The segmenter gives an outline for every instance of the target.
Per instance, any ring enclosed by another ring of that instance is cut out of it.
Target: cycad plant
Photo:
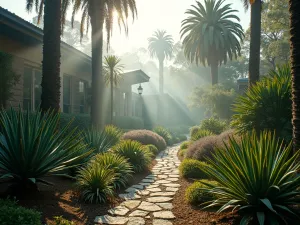
[[[45,113],[37,112],[33,114],[28,113],[23,113],[21,109],[17,110],[12,109],[8,112],[4,111],[0,111],[0,124],[1,128],[0,133],[0,182],[12,182],[22,189],[35,188],[38,182],[47,183],[43,178],[45,176],[59,174],[63,171],[77,164],[80,158],[87,157],[91,152],[85,150],[86,146],[82,145],[80,136],[75,134],[75,130],[67,132],[69,125],[57,131],[60,114],[50,113]],[[74,153],[75,148],[76,152]]]
[[[83,140],[89,147],[95,149],[94,154],[101,153],[108,151],[111,147],[115,145],[119,142],[121,137],[123,133],[120,129],[112,125],[109,125],[105,127],[103,131],[99,131],[98,129],[91,129],[84,132],[83,133]]]
[[[196,0],[196,5],[192,5],[192,9],[187,10],[186,13],[188,17],[182,21],[181,37],[183,40],[184,54],[190,62],[198,64],[201,63],[204,65],[208,64],[211,68],[212,83],[213,85],[218,83],[218,66],[227,62],[228,58],[231,60],[239,55],[240,55],[241,47],[240,42],[244,37],[243,29],[240,23],[240,19],[236,15],[237,10],[233,10],[230,3],[223,5],[224,0],[205,0],[203,4]]]
[[[242,95],[237,98],[233,108],[234,113],[233,117],[232,124],[240,133],[243,133],[254,130],[258,132],[265,130],[275,131],[276,135],[290,141],[292,137],[292,126],[291,121],[292,117],[291,84],[291,68],[287,65],[279,67],[275,70],[271,70],[268,76],[255,84]]]
[[[291,156],[292,150],[292,144],[285,145],[272,132],[262,132],[259,136],[254,132],[251,134],[245,134],[239,144],[236,140],[231,139],[228,145],[225,145],[225,149],[218,149],[212,159],[207,159],[211,166],[204,169],[210,178],[218,182],[218,184],[208,184],[206,191],[214,195],[216,199],[207,203],[209,207],[220,207],[218,212],[222,212],[228,210],[236,210],[243,216],[240,225],[247,225],[252,220],[256,224],[262,225],[267,224],[271,225],[284,224],[299,224],[299,218],[294,207],[300,203],[300,193],[299,189],[300,183],[300,178],[298,174],[300,164],[298,159],[300,151]],[[289,219],[296,219],[292,223]]]

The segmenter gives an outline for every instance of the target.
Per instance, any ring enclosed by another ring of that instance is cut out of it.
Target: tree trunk
[[[213,59],[211,65],[211,73],[212,81],[212,85],[218,84],[218,63],[217,61]]]
[[[104,80],[102,68],[103,58],[102,60],[103,50],[103,35],[104,13],[104,2],[101,0],[91,0],[90,2],[89,15],[91,19],[92,33],[92,88],[91,111],[91,118],[92,126],[100,129],[104,129],[104,109],[103,105],[104,101],[103,102],[104,94]]]
[[[111,70],[110,73],[110,85],[111,87],[110,86],[111,90],[111,124],[113,124],[113,70]]]
[[[249,67],[249,84],[250,86],[254,84],[259,80],[260,70],[260,55],[261,35],[261,18],[262,4],[261,0],[256,0],[251,6],[251,17],[250,38],[250,46]]]
[[[159,59],[159,93],[162,94],[164,93],[164,79],[163,75],[164,67],[164,60]]]
[[[60,60],[61,54],[60,50],[61,26],[61,0],[53,0],[49,1],[45,1],[44,10],[44,24],[43,47],[43,52],[42,75],[42,80],[41,84],[42,88],[41,101],[41,110],[46,111],[50,109],[58,112],[60,107],[60,89],[61,85],[60,78]]]
[[[293,119],[292,117],[293,131],[293,137],[294,151],[299,150],[300,144],[300,13],[299,15],[300,9],[300,0],[289,0],[289,9],[291,17],[290,18],[290,37],[291,35],[290,42],[291,54],[292,76],[292,99],[293,103],[292,107]]]

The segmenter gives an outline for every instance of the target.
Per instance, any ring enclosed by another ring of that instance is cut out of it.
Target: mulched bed
[[[214,212],[202,210],[198,207],[191,206],[185,199],[185,190],[194,182],[191,180],[187,180],[180,177],[178,183],[181,185],[173,200],[173,207],[172,211],[176,217],[176,219],[173,223],[173,225],[180,225],[187,224],[196,225],[194,224],[201,225],[235,225],[239,224],[237,219],[238,219],[237,215],[233,215],[232,213],[224,214],[218,214]],[[177,156],[182,162],[183,157]]]
[[[79,201],[79,197],[77,193],[74,188],[74,182],[70,179],[59,177],[51,177],[46,180],[55,184],[54,186],[49,186],[39,185],[39,192],[26,196],[18,201],[19,204],[27,208],[32,208],[42,213],[42,217],[43,223],[47,223],[47,225],[54,225],[53,218],[55,216],[62,216],[66,219],[71,220],[77,225],[92,225],[95,218],[97,216],[106,214],[109,209],[123,200],[116,198],[112,203],[103,205],[91,204],[87,204]],[[146,172],[134,175],[130,181],[128,187],[139,182],[145,177],[151,173],[147,170]],[[6,192],[7,186],[0,184],[0,197],[6,198]],[[116,197],[120,193],[124,192],[124,190],[121,190],[116,193]],[[156,164],[156,161],[153,161],[151,168]]]
[[[175,225],[181,225],[185,224],[198,225],[235,225],[239,224],[234,220],[238,217],[230,213],[226,214],[219,214],[212,212],[202,210],[198,207],[194,207],[187,203],[185,199],[185,191],[188,186],[192,184],[192,181],[188,181],[180,177],[179,182],[181,186],[175,196],[173,200],[173,207],[172,211],[176,217],[176,220],[172,223]]]

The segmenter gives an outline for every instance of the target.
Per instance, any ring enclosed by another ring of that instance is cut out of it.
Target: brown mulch
[[[194,182],[191,180],[187,180],[180,177],[178,183],[181,185],[173,200],[173,204],[174,208],[172,210],[176,218],[173,224],[176,225],[188,225],[186,224],[195,225],[234,225],[238,224],[236,218],[237,220],[237,216],[230,213],[224,214],[218,214],[215,212],[203,210],[199,207],[191,206],[185,199],[185,190]],[[178,157],[182,162],[183,158],[178,155]]]
[[[235,219],[237,219],[237,216],[230,213],[226,214],[218,214],[214,212],[206,211],[202,210],[198,207],[191,206],[185,199],[185,191],[188,186],[192,184],[192,181],[188,181],[182,178],[179,178],[179,184],[181,185],[173,200],[173,204],[174,208],[173,207],[172,211],[177,219],[172,223],[175,225],[188,225],[186,224],[195,225],[234,225],[239,223],[235,223]]]
[[[27,208],[32,208],[42,213],[42,222],[48,225],[54,225],[53,216],[62,216],[66,219],[73,221],[77,225],[92,225],[95,217],[106,214],[109,209],[114,206],[119,204],[118,203],[123,200],[117,198],[111,203],[102,205],[85,203],[79,200],[78,194],[75,190],[74,185],[74,181],[66,178],[60,177],[53,177],[45,179],[55,185],[51,186],[39,185],[39,191],[35,193],[18,200],[18,204]],[[138,183],[145,177],[150,174],[150,170],[143,173],[135,174],[129,182],[128,186]],[[6,198],[7,185],[0,184],[0,198]],[[116,197],[120,193],[124,193],[124,190],[121,190],[116,193]],[[156,163],[154,160],[150,168],[152,168]]]

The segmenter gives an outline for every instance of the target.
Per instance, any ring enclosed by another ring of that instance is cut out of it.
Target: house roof
[[[5,33],[6,32],[13,35],[21,40],[28,41],[33,41],[42,43],[43,41],[43,30],[40,28],[29,22],[1,7],[0,8],[0,27],[1,32]],[[66,50],[73,54],[75,54],[90,63],[91,63],[91,57],[87,55],[79,50],[73,47],[62,41],[61,42],[61,48]],[[21,37],[17,36],[18,32],[22,33],[26,36],[26,40],[24,40],[24,37]]]
[[[135,70],[129,71],[123,73],[124,83],[126,83],[132,85],[142,83],[149,82],[150,78],[147,74],[140,69],[139,70]]]

